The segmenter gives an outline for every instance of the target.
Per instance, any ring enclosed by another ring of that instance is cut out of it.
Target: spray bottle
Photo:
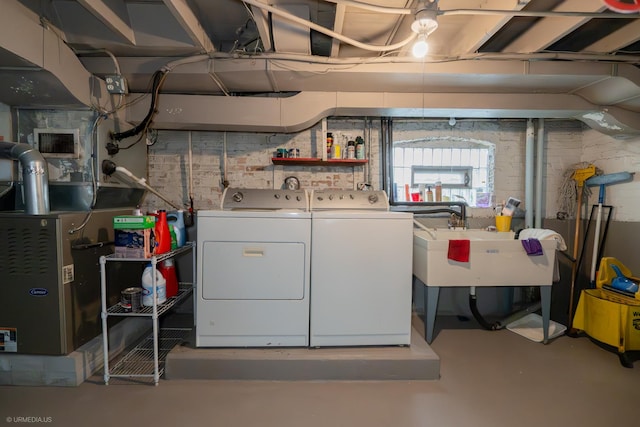
[[[430,186],[427,187],[426,196],[426,201],[429,202],[433,202],[434,200],[433,191],[432,191]]]

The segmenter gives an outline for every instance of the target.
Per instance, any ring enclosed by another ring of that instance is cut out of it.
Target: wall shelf
[[[276,165],[290,165],[323,166],[358,166],[368,163],[368,159],[335,159],[323,160],[320,158],[276,158],[272,158],[272,163]]]

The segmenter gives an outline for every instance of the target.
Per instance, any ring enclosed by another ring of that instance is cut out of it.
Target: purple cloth
[[[521,240],[522,245],[526,252],[530,256],[539,256],[543,255],[543,250],[539,240],[534,238],[525,239]]]

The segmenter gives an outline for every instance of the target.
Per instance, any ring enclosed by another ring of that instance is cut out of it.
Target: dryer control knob
[[[277,194],[277,193],[273,196],[277,199],[281,198],[280,197],[280,194]]]
[[[236,202],[241,202],[243,199],[243,193],[239,192],[237,192],[233,194],[232,199]]]
[[[287,195],[285,195],[285,199],[288,200],[290,199],[290,197],[287,193]]]
[[[378,196],[374,194],[371,194],[368,198],[368,200],[370,203],[371,204],[377,203],[378,201]]]

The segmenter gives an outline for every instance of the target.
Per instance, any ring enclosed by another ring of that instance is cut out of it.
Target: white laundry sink
[[[459,230],[438,229],[434,231],[415,230],[413,241],[413,274],[427,286],[533,286],[548,285],[552,283],[557,243],[553,240],[540,240],[544,254],[540,256],[528,256],[520,240],[514,240],[514,232],[493,232],[479,229]],[[449,240],[470,240],[469,263],[448,260]]]
[[[514,232],[493,232],[479,229],[461,230],[438,229],[430,231],[415,229],[413,239],[413,276],[426,286],[425,299],[425,337],[428,344],[432,341],[440,287],[540,286],[543,323],[544,343],[547,343],[550,309],[551,287],[553,281],[557,242],[553,240],[540,240],[544,255],[532,256],[527,254],[520,240],[514,240]],[[448,259],[449,240],[469,240],[469,262],[460,262]]]

